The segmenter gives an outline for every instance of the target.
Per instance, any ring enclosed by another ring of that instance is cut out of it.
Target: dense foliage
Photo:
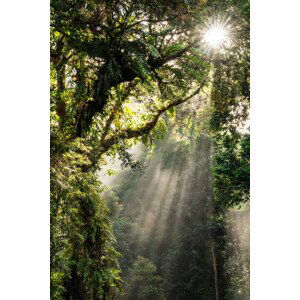
[[[129,274],[129,280],[127,288],[127,294],[126,299],[139,299],[143,300],[150,299],[155,299],[160,300],[165,299],[163,295],[162,282],[161,276],[157,275],[157,270],[155,265],[149,260],[139,256],[134,263],[132,268]]]
[[[73,299],[97,299],[102,297],[101,295],[106,294],[113,298],[120,284],[118,261],[119,255],[113,247],[114,239],[108,215],[108,211],[105,201],[101,195],[103,188],[95,173],[83,171],[90,163],[86,156],[90,149],[78,140],[69,145],[69,150],[56,160],[53,158],[51,169],[51,298],[56,299],[68,298]],[[63,150],[64,144],[56,144],[55,146]]]
[[[241,129],[248,117],[249,99],[249,7],[248,1],[144,0],[51,0],[51,23],[50,34],[51,56],[50,68],[51,174],[51,299],[115,299],[123,295],[129,299],[201,299],[218,298],[216,289],[216,274],[224,274],[224,295],[228,294],[229,285],[235,294],[236,284],[228,284],[238,276],[221,271],[223,266],[227,271],[236,261],[229,263],[228,234],[226,230],[225,209],[249,201],[249,135]],[[153,232],[151,225],[139,236],[139,225],[147,211],[146,179],[140,181],[141,173],[150,172],[153,165],[154,170],[168,173],[170,185],[172,176],[176,177],[177,189],[173,185],[172,197],[166,193],[152,200],[162,200],[164,206],[168,205],[167,199],[175,199],[169,213]],[[230,17],[233,46],[218,53],[211,52],[203,43],[203,29],[216,11],[225,18]],[[121,159],[122,166],[135,168],[134,174],[121,182],[115,194],[108,193],[99,172],[111,159]],[[144,156],[139,164],[129,150],[140,141],[145,145]],[[158,168],[147,160],[150,154],[161,160]],[[132,194],[129,202],[128,197],[136,184],[142,187],[141,194]],[[211,176],[210,168],[212,145],[214,149],[213,172]],[[167,144],[158,142],[165,136],[169,136]],[[192,167],[198,154],[204,156]],[[161,158],[155,147],[167,155]],[[204,188],[199,190],[199,182],[203,182]],[[213,143],[209,137],[204,138],[203,133],[212,137]],[[186,204],[181,203],[183,198],[187,198]],[[183,170],[190,165],[189,172]],[[178,221],[176,229],[172,224]]]
[[[130,270],[138,257],[142,256],[150,260],[157,266],[159,275],[162,279],[163,295],[168,299],[215,299],[218,292],[220,299],[249,299],[249,246],[247,242],[249,238],[247,221],[250,215],[247,209],[228,212],[217,205],[213,199],[211,166],[212,152],[212,138],[202,134],[192,143],[187,143],[186,136],[175,132],[173,128],[171,133],[158,143],[157,147],[150,156],[140,158],[143,166],[143,171],[125,171],[116,177],[113,184],[113,190],[109,192],[109,202],[113,212],[114,229],[117,240],[117,249],[123,256],[121,263],[122,274],[125,281],[125,299],[140,299],[137,292],[132,296],[133,290],[126,285],[132,286],[131,281],[132,274]]]

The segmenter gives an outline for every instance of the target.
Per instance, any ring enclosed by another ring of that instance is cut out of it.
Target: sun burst
[[[207,47],[214,49],[218,49],[228,45],[230,41],[229,36],[229,27],[226,22],[215,21],[215,22],[209,24],[208,23],[204,32],[203,39]]]

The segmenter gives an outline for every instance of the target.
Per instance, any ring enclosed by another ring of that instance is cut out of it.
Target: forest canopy
[[[51,236],[51,299],[119,299],[125,295],[132,299],[174,299],[174,290],[178,292],[178,277],[171,278],[167,286],[158,260],[137,254],[131,246],[123,243],[127,239],[135,245],[135,236],[127,237],[126,230],[134,227],[136,215],[129,220],[125,205],[126,197],[122,199],[122,186],[115,190],[115,202],[109,197],[101,174],[110,160],[120,160],[123,168],[131,168],[136,176],[148,166],[146,157],[158,155],[156,148],[166,152],[165,165],[171,164],[178,172],[191,155],[200,155],[199,144],[212,145],[203,148],[210,156],[203,160],[209,178],[207,192],[214,202],[198,216],[208,229],[204,249],[193,239],[185,235],[199,229],[199,223],[182,224],[182,231],[175,235],[183,244],[187,241],[195,245],[193,254],[187,253],[184,259],[192,266],[191,257],[204,252],[218,262],[217,270],[207,277],[212,283],[208,288],[203,282],[203,290],[194,288],[193,280],[189,278],[182,279],[186,287],[181,289],[181,299],[200,299],[198,295],[211,295],[204,299],[228,299],[239,290],[247,295],[247,270],[240,284],[234,285],[239,275],[234,271],[224,272],[237,261],[229,261],[230,251],[241,252],[241,248],[229,246],[226,230],[228,209],[247,205],[249,198],[249,150],[250,134],[248,126],[250,97],[249,90],[249,0],[228,0],[224,1],[208,0],[135,1],[131,0],[52,0],[50,4],[50,44],[51,48],[50,75],[50,132]],[[138,161],[132,153],[133,146],[144,144],[144,159]],[[178,246],[166,259],[171,263],[184,248]],[[202,209],[200,198],[191,197],[189,205]],[[130,190],[135,183],[124,180],[122,184]],[[131,264],[124,265],[124,258],[128,254],[132,259]],[[167,148],[161,148],[166,137],[170,137]],[[220,37],[220,32],[226,32],[226,43]],[[205,271],[195,270],[195,278]],[[193,298],[184,298],[187,290]],[[173,264],[174,269],[180,277],[180,270]],[[136,289],[142,281],[145,287]],[[183,210],[185,215],[188,221],[188,210]],[[199,187],[195,184],[191,194]],[[127,205],[137,205],[133,200]],[[199,166],[198,175],[203,171]]]

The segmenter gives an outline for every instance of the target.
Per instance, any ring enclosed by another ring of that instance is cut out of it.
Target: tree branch
[[[180,16],[187,14],[188,14],[188,12],[184,12],[179,14],[178,14],[169,18],[163,19],[159,19],[155,20],[151,19],[143,19],[127,26],[121,30],[118,34],[122,34],[129,29],[144,22],[147,22],[152,24],[155,23],[166,22],[174,20]]]
[[[129,139],[139,137],[150,132],[154,128],[158,121],[161,115],[166,111],[171,108],[179,105],[186,102],[192,98],[197,94],[198,94],[204,85],[204,81],[200,87],[196,89],[193,93],[186,97],[182,99],[178,99],[170,103],[164,107],[158,110],[152,120],[148,122],[143,126],[139,128],[135,129],[131,129],[129,128],[122,131],[120,133],[105,140],[97,147],[95,149],[91,154],[90,158],[92,162],[91,167],[94,167],[102,155],[106,152],[121,139]]]
[[[116,113],[119,111],[122,104],[127,98],[130,94],[131,90],[137,85],[139,81],[132,81],[127,87],[122,96],[123,97],[118,97],[117,101],[105,125],[102,136],[100,141],[101,143],[104,142],[105,139],[109,132],[110,127],[116,116]]]

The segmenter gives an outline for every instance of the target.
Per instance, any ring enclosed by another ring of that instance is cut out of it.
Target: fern
[[[185,47],[184,45],[180,43],[175,43],[177,44],[173,44],[164,48],[163,52],[164,56],[169,56],[176,53],[181,50]]]

